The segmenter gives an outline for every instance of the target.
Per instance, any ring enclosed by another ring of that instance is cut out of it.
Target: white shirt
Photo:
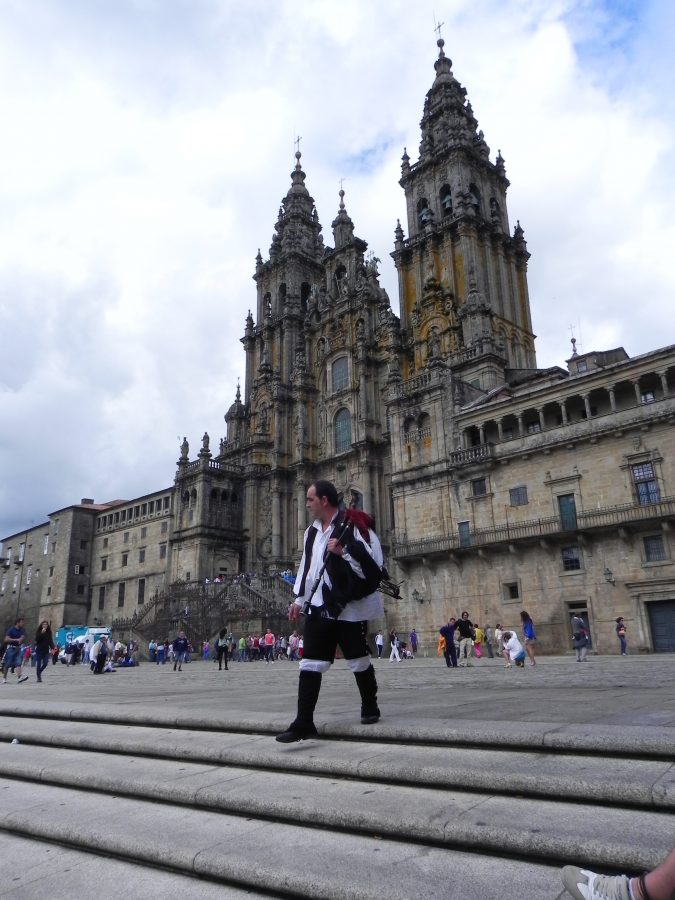
[[[327,545],[333,531],[332,524],[323,532],[321,520],[316,519],[305,532],[303,540],[303,553],[294,587],[296,598],[296,605],[301,606],[310,595],[323,565]],[[384,608],[382,598],[378,590],[360,599],[349,602],[338,618],[343,621],[355,622],[384,617]],[[354,537],[364,545],[379,567],[383,565],[383,556],[379,540],[373,531],[369,529],[370,545],[362,538],[357,528],[354,528]],[[305,555],[304,548],[310,528],[315,528],[317,532],[312,549],[312,555],[303,594],[299,594],[305,563]],[[342,558],[348,563],[357,576],[363,577],[362,566],[345,551]],[[318,607],[323,606],[321,584],[312,597],[311,605]],[[331,587],[329,575],[324,571],[321,581]]]
[[[519,654],[524,652],[521,644],[518,638],[513,631],[509,640],[504,642],[504,647],[509,653],[510,659],[514,660]]]

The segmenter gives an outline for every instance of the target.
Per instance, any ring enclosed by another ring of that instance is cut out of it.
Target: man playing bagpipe
[[[275,740],[288,743],[318,736],[313,715],[320,691],[322,675],[333,664],[337,646],[354,674],[361,697],[361,723],[374,724],[381,718],[377,702],[377,683],[365,642],[361,622],[383,617],[383,602],[377,586],[387,577],[380,543],[373,529],[374,521],[370,515],[355,509],[340,511],[337,489],[330,481],[319,480],[308,487],[306,495],[306,507],[315,519],[305,532],[303,553],[294,589],[296,599],[289,609],[289,619],[296,623],[302,611],[305,616],[303,657],[300,662],[297,718]]]

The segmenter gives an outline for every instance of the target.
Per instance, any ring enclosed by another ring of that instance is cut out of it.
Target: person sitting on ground
[[[511,667],[512,662],[519,667],[524,667],[524,662],[526,655],[524,650],[515,632],[505,631],[503,634],[503,653],[505,661],[505,668]]]
[[[564,867],[561,874],[564,887],[575,900],[673,900],[675,896],[675,847],[664,861],[651,871],[632,878],[624,874],[609,876],[596,873],[570,865]]]

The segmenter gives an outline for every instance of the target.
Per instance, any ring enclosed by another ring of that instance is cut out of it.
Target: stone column
[[[545,431],[545,425],[544,412],[542,407],[537,410],[538,414],[540,427],[541,431]]]
[[[634,389],[636,398],[636,402],[639,406],[642,402],[641,397],[641,390],[640,385],[638,380],[637,382],[633,382]]]
[[[587,419],[591,419],[591,412],[589,398],[589,394],[582,395],[584,403],[585,410]]]
[[[485,444],[485,428],[483,424],[482,423],[479,427],[479,442],[481,445]]]
[[[614,386],[607,388],[609,397],[611,410],[612,412],[616,412],[616,406],[615,393]]]
[[[568,422],[567,413],[565,400],[561,400],[559,403],[562,419],[562,424],[567,426]]]
[[[272,521],[271,525],[272,531],[272,541],[271,554],[274,561],[278,560],[281,555],[281,504],[280,491],[277,485],[274,485],[272,489],[272,501],[271,505],[272,517]]]
[[[498,439],[500,442],[503,441],[503,428],[502,421],[500,418],[497,422]]]
[[[668,389],[666,372],[661,370],[658,374],[661,382],[662,391],[664,400],[668,395]]]
[[[297,530],[297,546],[302,552],[303,544],[303,537],[306,526],[306,486],[303,474],[298,472],[298,478],[296,484],[297,518],[296,526]]]
[[[521,413],[517,413],[518,432],[521,439],[524,435],[524,431],[523,414]]]

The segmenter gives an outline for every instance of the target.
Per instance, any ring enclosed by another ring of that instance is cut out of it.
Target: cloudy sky
[[[529,284],[540,365],[561,364],[569,354],[570,324],[585,350],[623,345],[632,356],[675,341],[675,130],[674,7],[671,0],[421,0],[114,0],[0,0],[0,502],[0,538],[45,520],[47,513],[81,499],[130,498],[171,484],[183,434],[195,452],[206,429],[216,446],[245,361],[240,339],[247,310],[255,307],[254,259],[259,246],[266,259],[278,206],[289,185],[296,133],[302,136],[302,163],[329,245],[341,177],[356,230],[382,262],[382,280],[396,306],[396,277],[389,255],[397,217],[405,224],[403,194],[398,184],[403,146],[416,161],[423,99],[432,82],[436,55],[434,17],[440,20],[454,74],[466,88],[493,157],[500,148],[507,164],[510,224],[522,221],[531,255]]]

